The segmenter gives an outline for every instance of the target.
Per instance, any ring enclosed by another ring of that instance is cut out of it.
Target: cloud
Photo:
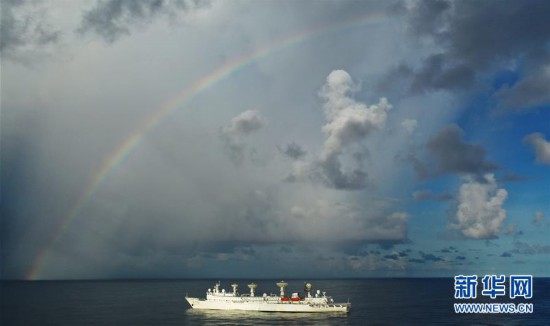
[[[483,174],[494,171],[499,167],[495,164],[486,160],[486,152],[483,146],[475,144],[470,144],[465,142],[461,139],[463,132],[458,126],[453,124],[439,131],[430,138],[426,145],[428,156],[427,162],[421,162],[415,157],[409,157],[409,161],[412,161],[418,176],[422,179],[430,178],[446,174],[451,174],[455,173],[462,174],[469,174],[475,176],[478,180],[483,181]]]
[[[403,84],[406,79],[405,88],[411,93],[420,93],[435,90],[459,90],[468,89],[476,83],[481,75],[490,73],[502,66],[513,67],[525,77],[512,86],[505,86],[497,92],[495,98],[505,106],[521,108],[550,102],[549,75],[544,72],[544,67],[548,67],[550,60],[547,54],[547,45],[550,38],[550,21],[546,13],[550,11],[550,3],[543,1],[485,1],[481,7],[477,2],[441,0],[442,1],[414,1],[406,2],[402,9],[408,16],[408,31],[418,45],[428,49],[418,65],[407,62],[400,63],[383,78],[383,87],[396,83]]]
[[[483,183],[467,177],[465,181],[460,188],[458,198],[458,205],[455,217],[455,223],[450,225],[452,228],[460,230],[464,237],[474,239],[486,239],[497,238],[501,227],[506,217],[506,210],[502,207],[506,199],[508,194],[505,189],[498,189],[494,176],[491,174],[487,174]]]
[[[385,124],[388,112],[392,107],[385,98],[380,99],[379,103],[375,105],[367,106],[363,103],[357,102],[350,97],[351,93],[358,88],[353,82],[350,75],[345,70],[335,70],[330,73],[326,80],[326,83],[321,90],[320,95],[325,101],[324,107],[327,123],[323,127],[323,131],[327,136],[323,150],[323,156],[331,156],[335,154],[340,154],[346,146],[360,141],[374,131],[382,129]]]
[[[401,126],[410,134],[411,134],[417,129],[418,125],[418,124],[417,120],[413,119],[406,119],[402,121]]]
[[[406,98],[388,97],[396,109],[380,97],[388,95],[369,86],[392,65],[402,63],[403,83],[417,82],[418,92],[431,92],[435,86],[456,89],[469,82],[467,69],[449,73],[454,64],[432,46],[412,48],[404,38],[403,19],[386,19],[372,26],[361,25],[343,33],[331,33],[362,13],[381,12],[368,2],[289,3],[283,7],[270,2],[217,2],[207,9],[188,0],[189,7],[179,9],[179,1],[97,1],[84,3],[44,2],[53,26],[41,24],[47,32],[63,26],[56,43],[56,62],[49,61],[32,70],[8,61],[2,67],[2,185],[6,199],[2,209],[3,269],[5,277],[24,277],[43,247],[51,245],[39,276],[44,278],[136,276],[149,277],[215,277],[229,275],[275,277],[289,265],[300,261],[306,269],[300,273],[331,277],[351,273],[347,259],[363,263],[355,276],[370,275],[369,268],[379,269],[372,276],[381,276],[386,265],[410,268],[399,275],[412,275],[455,262],[461,253],[447,248],[422,256],[417,252],[423,243],[410,243],[409,236],[416,240],[420,222],[409,218],[409,208],[421,211],[435,203],[410,201],[414,200],[457,201],[458,191],[451,196],[439,181],[449,185],[452,179],[416,184],[411,171],[394,157],[406,147],[418,150],[426,179],[454,173],[473,183],[488,184],[483,174],[494,172],[490,147],[461,134],[446,143],[460,156],[473,155],[475,159],[462,159],[460,168],[443,160],[444,149],[428,149],[429,137],[454,120],[471,122],[470,115],[484,114],[485,107],[463,117],[458,92],[437,92]],[[23,50],[39,46],[40,41],[32,41],[37,20],[29,20],[28,39],[3,49]],[[12,8],[14,13],[27,13],[38,0],[30,0]],[[333,258],[331,266],[309,267],[316,257]],[[288,47],[284,40],[297,33],[306,37]],[[30,119],[34,124],[14,123],[9,114]],[[198,92],[182,89],[210,79]],[[280,182],[290,171],[296,182]],[[58,234],[60,225],[64,230],[52,245],[50,234]],[[414,252],[398,251],[401,245],[412,246]],[[116,154],[124,152],[116,164],[108,165]],[[436,236],[439,225],[433,224],[428,233]],[[476,71],[474,80],[490,80]],[[440,22],[425,26],[429,34]],[[171,113],[160,119],[168,104]],[[482,118],[475,127],[488,127]],[[303,32],[317,29],[323,36]],[[179,20],[167,27],[165,19]],[[333,21],[327,29],[314,28]],[[386,2],[378,2],[376,8],[389,6]],[[261,52],[272,43],[274,51]],[[136,140],[132,149],[123,145]],[[250,107],[259,111],[240,113]],[[443,6],[438,12],[451,12]],[[493,127],[500,130],[498,118]],[[510,224],[504,220],[501,231]]]
[[[101,37],[107,42],[113,42],[124,35],[130,35],[132,26],[148,23],[158,16],[163,15],[169,16],[177,12],[189,13],[207,5],[209,1],[164,0],[144,0],[140,1],[126,0],[107,0],[105,1],[98,1],[96,6],[83,13],[82,21],[80,26],[76,31],[81,34],[94,33]]]
[[[518,241],[514,243],[514,249],[510,251],[510,252],[518,254],[530,255],[539,254],[550,254],[550,245],[543,245],[535,244],[531,245],[527,243],[519,241]]]
[[[550,165],[550,142],[546,141],[545,136],[540,133],[531,133],[523,138],[524,143],[528,144],[534,149],[536,156],[536,161],[541,164]]]
[[[408,260],[410,261],[409,262],[413,263],[424,264],[426,263],[426,261],[422,259],[412,258]]]
[[[290,218],[294,223],[294,233],[303,229],[303,234],[307,234],[308,240],[322,239],[326,241],[340,242],[345,239],[348,241],[343,243],[352,247],[341,246],[345,251],[355,252],[366,242],[371,242],[386,246],[390,246],[396,243],[402,243],[408,239],[407,228],[408,215],[403,212],[388,213],[384,211],[374,212],[368,212],[353,204],[337,203],[319,200],[307,206],[295,205],[290,208]]]
[[[232,119],[230,124],[221,129],[221,136],[226,146],[226,149],[233,162],[237,164],[241,164],[245,157],[246,142],[245,144],[244,137],[254,133],[261,129],[265,125],[265,121],[261,116],[258,111],[252,110],[248,110],[241,113]]]
[[[543,212],[539,211],[537,211],[534,215],[533,223],[535,224],[539,224],[542,223],[544,215]]]
[[[539,70],[534,72],[517,83],[511,86],[504,86],[496,92],[495,97],[502,104],[504,108],[528,108],[550,103],[550,64],[548,64]]]
[[[409,258],[408,262],[418,264],[425,264],[429,262],[436,262],[445,261],[442,257],[431,254],[424,253],[423,251],[419,251],[418,253],[420,254],[420,258]]]
[[[288,180],[306,177],[321,182],[331,188],[349,190],[362,189],[366,187],[368,174],[363,165],[363,158],[365,150],[362,146],[369,135],[385,126],[388,111],[393,107],[385,98],[381,98],[378,104],[368,106],[353,99],[350,95],[359,89],[350,76],[345,70],[334,70],[327,76],[325,84],[319,93],[320,97],[325,101],[324,108],[326,123],[322,129],[326,137],[322,151],[318,158],[308,166],[299,166]]]
[[[427,254],[421,251],[419,251],[420,254],[422,258],[422,260],[427,261],[432,261],[434,262],[443,261],[443,258],[438,256],[436,256],[432,254]]]
[[[290,158],[293,160],[298,160],[305,156],[308,153],[302,147],[294,142],[291,143],[286,145],[285,149],[278,148],[281,153]]]
[[[523,231],[517,229],[517,225],[515,224],[510,224],[507,228],[502,231],[502,234],[515,236],[514,237],[516,238],[522,235],[523,235]]]
[[[383,256],[383,258],[391,260],[399,260],[399,255],[397,254],[391,254]]]
[[[54,29],[48,21],[48,16],[41,3],[36,1],[30,2],[22,0],[12,0],[10,1],[2,1],[2,5],[0,25],[0,52],[2,56],[17,60],[22,51],[27,51],[31,48],[40,48],[48,45],[55,44],[59,41],[61,35],[61,31]]]

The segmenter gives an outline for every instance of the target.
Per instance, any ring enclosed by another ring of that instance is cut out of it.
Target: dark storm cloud
[[[0,52],[4,55],[8,52],[17,50],[22,47],[30,45],[38,47],[53,43],[58,43],[61,32],[53,29],[47,21],[47,16],[45,12],[32,10],[28,10],[27,5],[33,4],[23,0],[2,0],[1,5],[0,36]]]
[[[77,31],[82,34],[89,33],[94,33],[98,35],[108,42],[113,42],[122,36],[130,34],[133,26],[149,22],[159,15],[168,15],[177,12],[189,12],[208,4],[208,1],[162,0],[108,0],[106,1],[98,1],[95,7],[83,13],[81,25]]]
[[[2,150],[2,165],[0,171],[0,177],[2,181],[2,205],[0,205],[0,248],[0,261],[3,262],[13,261],[17,258],[14,254],[17,243],[17,236],[23,227],[22,223],[25,219],[26,212],[22,214],[18,208],[18,202],[20,197],[29,195],[29,188],[20,180],[32,170],[32,166],[29,165],[34,147],[31,135],[19,134],[13,135],[5,134],[0,138],[0,143]],[[1,263],[0,266],[0,278],[9,278],[18,273],[14,269],[14,264]],[[4,112],[2,118],[2,123],[5,123],[6,115]],[[5,133],[5,127],[2,125],[3,133]]]
[[[415,168],[417,174],[420,179],[425,179],[453,173],[473,175],[478,180],[484,180],[483,175],[489,172],[495,171],[499,167],[495,164],[486,160],[486,152],[483,146],[475,144],[471,144],[464,142],[461,138],[464,132],[456,125],[451,125],[438,132],[430,138],[426,145],[427,153],[429,157],[428,162],[422,162],[413,155],[408,158]]]
[[[290,158],[294,160],[298,160],[305,156],[307,152],[300,145],[295,143],[296,142],[291,142],[293,143],[287,144],[285,148],[278,148],[281,153]]]
[[[415,74],[412,79],[410,90],[411,92],[416,93],[422,92],[433,89],[460,89],[471,85],[474,79],[474,72],[466,66],[446,67],[446,58],[441,54],[436,54],[429,57],[424,61],[423,65]]]
[[[388,87],[396,82],[402,84],[405,78],[408,82],[409,92],[415,93],[443,89],[447,90],[466,89],[474,85],[478,76],[491,71],[500,66],[519,61],[518,69],[525,77],[513,86],[504,86],[497,92],[496,97],[505,107],[522,108],[550,102],[550,74],[548,70],[550,59],[547,46],[550,39],[550,3],[544,0],[522,1],[458,1],[435,0],[416,2],[401,11],[408,11],[409,19],[409,31],[421,44],[425,41],[439,45],[426,55],[417,68],[403,62],[390,70],[380,84],[381,88]]]

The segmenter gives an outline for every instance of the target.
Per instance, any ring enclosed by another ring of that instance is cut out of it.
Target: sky
[[[321,1],[51,0],[1,0],[1,163],[0,278],[25,280],[151,278],[445,277],[463,274],[527,274],[550,277],[550,1]]]

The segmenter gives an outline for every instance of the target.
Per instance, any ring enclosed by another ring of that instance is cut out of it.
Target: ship
[[[289,295],[285,295],[285,289],[289,284],[283,281],[275,283],[280,290],[279,294],[270,294],[264,293],[258,297],[255,292],[258,285],[254,283],[248,284],[249,293],[240,294],[236,283],[231,284],[233,291],[220,290],[220,282],[217,282],[212,289],[209,288],[206,293],[206,299],[197,298],[185,296],[186,301],[188,302],[192,309],[203,310],[232,310],[249,311],[272,312],[298,312],[302,313],[307,312],[315,313],[332,312],[341,312],[345,313],[349,312],[351,305],[350,301],[343,303],[338,303],[334,302],[333,298],[318,290],[312,294],[312,287],[311,283],[306,283],[304,287],[305,293],[294,292]]]

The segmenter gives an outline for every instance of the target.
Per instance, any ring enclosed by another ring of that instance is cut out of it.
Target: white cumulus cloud
[[[358,90],[358,86],[354,83],[350,75],[345,70],[334,70],[328,76],[325,84],[319,93],[320,97],[325,101],[324,108],[326,123],[322,128],[326,136],[321,153],[315,162],[311,164],[310,169],[306,169],[310,177],[320,180],[329,187],[337,189],[361,189],[367,186],[367,173],[362,163],[363,153],[361,149],[352,149],[352,145],[362,143],[373,132],[384,128],[387,117],[387,112],[393,107],[385,98],[381,98],[378,103],[369,106],[355,100],[351,96],[354,91]],[[300,171],[295,171],[291,178],[299,177]]]
[[[456,229],[459,229],[464,237],[476,239],[486,239],[498,237],[500,228],[501,228],[506,217],[506,210],[502,207],[506,199],[508,194],[506,190],[502,188],[498,188],[493,174],[486,174],[484,182],[470,178],[465,181],[460,188],[458,198],[458,205],[456,215],[456,223],[450,226]]]

